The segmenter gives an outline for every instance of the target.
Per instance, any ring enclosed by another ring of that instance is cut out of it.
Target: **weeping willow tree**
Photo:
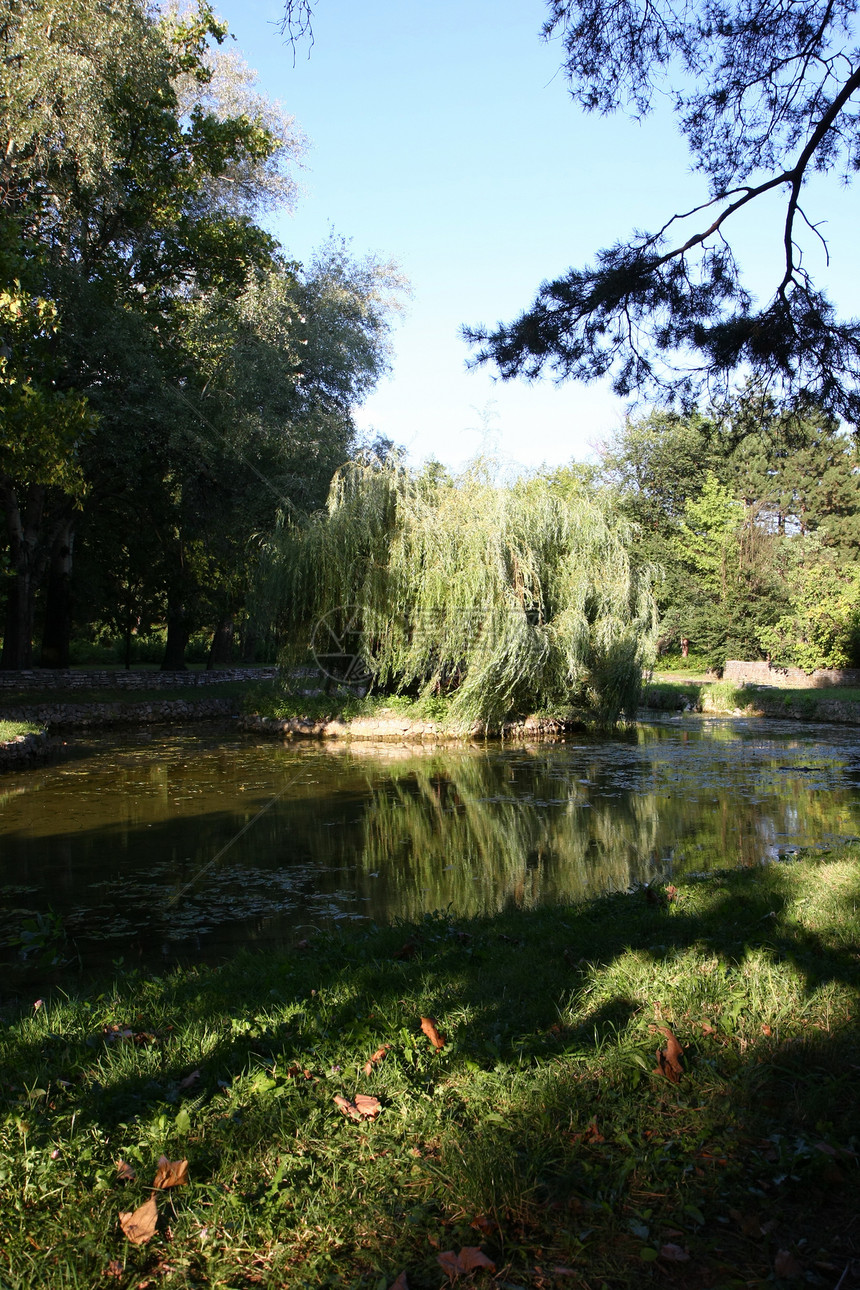
[[[282,528],[269,547],[269,591],[289,643],[284,661],[288,666],[306,660],[309,641],[320,642],[320,622],[340,647],[347,632],[353,636],[348,652],[361,656],[376,689],[394,693],[449,694],[451,718],[460,725],[492,729],[517,716],[567,706],[589,706],[604,722],[634,713],[643,663],[651,649],[656,625],[650,572],[630,567],[631,526],[613,512],[610,504],[571,470],[531,476],[506,485],[495,482],[491,468],[479,461],[455,478],[436,465],[412,473],[396,461],[347,464],[334,478],[326,510],[305,523]]]

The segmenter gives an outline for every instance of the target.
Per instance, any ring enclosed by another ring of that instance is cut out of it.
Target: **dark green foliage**
[[[858,656],[856,564],[860,492],[856,444],[830,416],[809,406],[803,414],[777,406],[755,386],[749,386],[739,399],[711,415],[656,412],[628,424],[604,453],[602,477],[620,493],[623,511],[641,524],[635,557],[661,568],[663,576],[657,587],[662,648],[679,653],[682,639],[712,667],[721,668],[728,658],[757,658],[769,653],[776,662],[807,667],[851,665]]]
[[[856,4],[734,1],[717,9],[704,2],[681,7],[668,0],[645,6],[616,4],[613,0],[549,0],[545,35],[561,38],[564,68],[574,97],[586,111],[612,112],[626,105],[635,117],[648,112],[654,93],[667,91],[707,191],[699,207],[686,215],[669,213],[662,229],[598,251],[592,263],[542,285],[532,306],[511,324],[466,329],[466,338],[478,346],[477,361],[491,361],[504,377],[537,375],[550,368],[560,377],[587,380],[609,374],[618,393],[649,392],[690,407],[703,389],[726,391],[739,367],[752,373],[785,400],[809,398],[852,423],[860,421],[860,325],[840,318],[803,263],[803,242],[821,233],[817,220],[806,214],[804,186],[815,170],[849,173],[856,168],[858,90]],[[785,217],[777,238],[784,249],[783,264],[770,298],[758,306],[745,286],[731,246],[732,215],[774,192],[782,193]]]
[[[289,118],[254,91],[254,77],[235,56],[218,50],[227,30],[203,1],[184,14],[152,12],[138,0],[103,6],[71,0],[17,4],[0,34],[8,73],[0,106],[7,148],[2,225],[3,268],[10,255],[27,262],[31,337],[14,336],[17,389],[51,369],[51,416],[30,396],[27,423],[0,436],[0,487],[10,534],[26,514],[28,567],[13,559],[10,605],[4,648],[7,667],[29,663],[35,600],[61,546],[70,564],[74,536],[85,574],[77,589],[77,610],[97,630],[139,631],[156,617],[169,621],[173,665],[182,666],[184,642],[192,629],[244,617],[255,535],[270,528],[280,507],[318,507],[354,439],[352,410],[385,368],[387,314],[400,283],[390,266],[356,261],[333,239],[306,269],[288,259],[254,217],[269,206],[291,204],[296,189],[285,168],[304,146]],[[77,424],[65,425],[59,405],[78,412]],[[56,623],[49,595],[45,618]]]

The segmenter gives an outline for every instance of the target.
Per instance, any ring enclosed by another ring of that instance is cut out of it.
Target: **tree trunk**
[[[0,481],[12,571],[12,579],[7,594],[3,647],[0,666],[5,671],[32,667],[32,643],[35,596],[44,563],[39,550],[39,534],[44,506],[45,488],[39,484],[26,487],[23,507],[12,481],[7,478]]]
[[[53,543],[50,557],[40,666],[46,668],[68,669],[69,665],[71,626],[71,584],[72,552],[74,539],[71,518],[60,530]]]
[[[189,617],[184,603],[169,600],[167,616],[167,638],[165,652],[160,671],[186,671],[184,655],[191,633]]]
[[[245,664],[252,664],[256,661],[257,639],[258,641],[256,629],[246,620],[245,626],[242,633],[241,652],[241,661]]]
[[[232,614],[225,614],[220,619],[215,629],[207,662],[207,670],[229,666],[232,660],[234,633],[234,620]]]

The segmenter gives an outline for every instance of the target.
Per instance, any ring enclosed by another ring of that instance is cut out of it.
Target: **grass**
[[[848,851],[686,884],[680,890],[612,896],[582,907],[509,913],[465,923],[447,915],[341,937],[318,935],[283,952],[153,977],[119,968],[114,979],[50,990],[38,983],[0,1016],[0,1284],[7,1290],[71,1287],[387,1287],[405,1270],[412,1290],[438,1290],[449,1283],[438,1255],[477,1246],[496,1267],[473,1276],[478,1286],[550,1288],[835,1286],[860,1250],[856,1202],[860,1145],[857,906],[860,895],[860,852]],[[145,1203],[160,1155],[188,1162],[190,1184],[158,1193],[158,1231],[146,1246],[127,1243],[117,1217]],[[339,1113],[333,1096],[359,1092],[380,1099],[379,1117],[356,1123]],[[663,1025],[684,1045],[680,1083],[657,1071],[656,1050],[668,1045]],[[447,1042],[437,1052],[422,1032],[419,1018],[433,1015]],[[133,1182],[116,1176],[120,1158],[137,1170]],[[363,1067],[382,1044],[389,1049],[366,1075]]]
[[[18,721],[0,720],[0,744],[10,742],[26,735],[39,733],[42,728],[39,724],[27,721]]]
[[[860,701],[860,687],[782,688],[750,685],[740,686],[728,681],[697,682],[660,679],[647,684],[643,692],[643,708],[662,710],[696,710],[714,714],[735,714],[817,720],[833,720],[830,708],[834,702],[846,706],[849,713]],[[855,714],[860,721],[860,706]]]
[[[261,688],[250,697],[254,713],[279,719],[306,718],[314,720],[339,719],[347,721],[359,718],[371,718],[394,714],[415,721],[433,720],[444,724],[448,717],[449,703],[444,697],[412,698],[406,696],[373,694],[361,697],[341,687],[329,694],[318,692],[307,694],[275,684],[265,689]]]

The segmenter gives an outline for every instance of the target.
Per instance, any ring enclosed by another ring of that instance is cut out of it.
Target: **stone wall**
[[[121,690],[166,689],[205,686],[234,681],[273,680],[279,672],[276,666],[237,668],[206,671],[162,672],[155,670],[106,670],[102,671],[78,670],[36,669],[13,671],[0,671],[0,694],[4,691],[68,689],[81,690],[105,688]]]
[[[0,742],[0,771],[17,769],[45,756],[48,750],[48,740],[47,733],[43,731],[19,736],[9,741]]]
[[[821,669],[809,674],[799,668],[774,666],[765,661],[733,661],[726,662],[722,678],[735,684],[756,684],[782,688],[807,688],[818,689],[843,685],[860,686],[860,669]]]
[[[158,723],[181,723],[230,718],[238,716],[236,700],[226,698],[197,698],[166,700],[151,699],[144,702],[78,703],[72,704],[28,703],[26,708],[11,709],[3,715],[10,720],[26,720],[43,725],[48,731],[83,730],[102,727]]]

